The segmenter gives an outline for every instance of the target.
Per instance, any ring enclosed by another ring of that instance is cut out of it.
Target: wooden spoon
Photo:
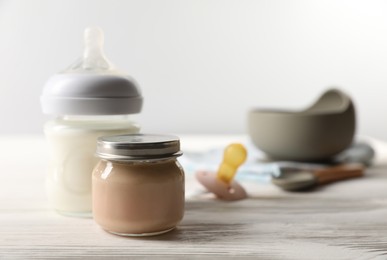
[[[316,186],[330,183],[351,178],[363,176],[364,170],[364,166],[361,164],[354,163],[352,164],[343,164],[331,167],[324,168],[320,169],[306,170],[287,169],[286,168],[282,169],[279,175],[272,178],[272,183],[286,190],[291,191],[296,191],[305,190]]]

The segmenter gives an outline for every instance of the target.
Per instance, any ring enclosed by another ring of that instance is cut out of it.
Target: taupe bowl
[[[274,159],[304,161],[316,161],[327,160],[350,146],[354,137],[355,129],[355,108],[349,96],[337,89],[330,89],[321,95],[321,96],[312,106],[302,111],[296,112],[275,110],[257,109],[250,111],[248,117],[248,130],[253,143],[270,157]]]

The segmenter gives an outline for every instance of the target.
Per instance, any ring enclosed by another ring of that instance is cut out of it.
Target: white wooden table
[[[381,168],[369,169],[364,178],[342,182],[323,187],[313,192],[295,193],[284,192],[269,184],[245,184],[250,192],[250,199],[237,202],[224,202],[209,198],[187,199],[185,218],[176,230],[161,236],[145,238],[125,238],[109,234],[100,229],[91,219],[64,217],[50,210],[46,201],[44,187],[45,169],[47,154],[43,137],[29,136],[13,137],[0,137],[1,148],[0,153],[0,259],[91,258],[95,259],[156,257],[165,259],[198,258],[218,259],[228,257],[242,257],[256,259],[387,259],[387,169]],[[198,149],[202,139],[202,147],[209,146],[208,140],[218,140],[215,138],[183,137],[183,149]],[[187,190],[198,187],[191,174],[187,175]]]

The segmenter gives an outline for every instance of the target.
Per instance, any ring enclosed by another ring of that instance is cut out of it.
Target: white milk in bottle
[[[53,208],[61,214],[76,216],[91,216],[92,205],[91,196],[91,178],[93,169],[98,160],[94,154],[96,150],[97,137],[121,134],[131,134],[139,132],[139,126],[129,119],[129,115],[141,112],[143,99],[138,84],[130,77],[114,68],[106,58],[102,50],[103,42],[103,32],[97,28],[86,28],[85,33],[85,47],[83,55],[77,62],[64,71],[52,76],[45,85],[41,98],[42,112],[56,117],[45,124],[44,131],[49,144],[50,154],[50,159],[46,182],[47,196]]]

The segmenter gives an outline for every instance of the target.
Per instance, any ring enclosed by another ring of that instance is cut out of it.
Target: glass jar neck
[[[173,163],[177,162],[177,157],[170,157],[168,158],[162,158],[150,160],[142,159],[144,160],[118,160],[101,158],[99,159],[106,162],[121,164],[134,165],[152,164],[167,163]]]

